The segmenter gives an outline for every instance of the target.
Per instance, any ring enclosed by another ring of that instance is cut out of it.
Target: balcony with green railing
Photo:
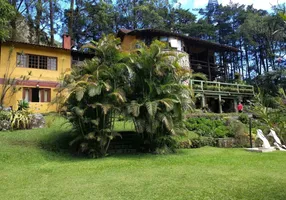
[[[253,96],[254,94],[254,87],[250,85],[236,84],[219,82],[211,81],[191,80],[190,81],[190,86],[194,91],[196,93],[200,93],[213,94],[213,95],[217,94],[236,95],[249,96]]]

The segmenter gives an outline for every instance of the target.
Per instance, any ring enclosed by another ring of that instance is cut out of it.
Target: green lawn
[[[286,199],[286,152],[277,152],[263,154],[247,152],[242,149],[221,149],[208,147],[199,149],[179,150],[177,154],[163,156],[149,155],[128,155],[112,156],[102,159],[93,160],[93,159],[74,158],[63,152],[54,152],[59,146],[51,144],[55,137],[70,130],[69,125],[62,125],[63,120],[52,120],[50,128],[34,130],[9,132],[0,132],[0,200],[21,199],[37,199],[57,200],[68,199],[97,199],[131,200],[174,199],[178,200],[203,199],[244,199],[259,200],[268,199],[282,200]]]

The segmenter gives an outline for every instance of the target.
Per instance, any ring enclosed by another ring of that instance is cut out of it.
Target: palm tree
[[[128,100],[127,111],[133,119],[137,133],[141,133],[148,144],[148,150],[152,151],[156,151],[156,149],[169,149],[173,150],[173,143],[172,136],[180,132],[183,126],[183,115],[184,111],[190,110],[193,104],[192,95],[190,88],[182,83],[190,78],[191,74],[190,70],[182,68],[178,63],[179,57],[176,52],[166,51],[167,45],[158,41],[155,41],[148,47],[141,43],[137,44],[140,48],[134,50],[132,67],[134,74],[131,79],[131,82],[133,91],[131,96],[128,96]]]
[[[66,111],[69,121],[72,122],[74,129],[78,136],[70,143],[79,145],[81,151],[89,153],[94,156],[105,156],[111,140],[120,134],[113,131],[116,111],[121,111],[126,101],[125,93],[129,91],[129,85],[128,83],[131,71],[128,65],[129,59],[130,61],[128,54],[121,52],[119,44],[120,44],[120,40],[111,35],[104,37],[98,42],[93,42],[83,47],[89,49],[89,51],[94,53],[94,58],[84,62],[83,66],[74,69],[70,75],[66,75],[62,87],[58,90],[66,94],[65,107],[66,105]]]

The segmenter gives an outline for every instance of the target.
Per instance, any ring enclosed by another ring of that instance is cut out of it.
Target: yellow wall
[[[69,73],[71,68],[71,53],[69,50],[59,49],[44,47],[35,46],[27,44],[20,44],[16,43],[12,44],[7,43],[1,44],[0,73],[0,78],[3,78],[5,73],[8,68],[12,75],[11,77],[20,78],[21,75],[28,75],[28,72],[31,72],[31,76],[29,76],[29,80],[40,81],[45,81],[58,82],[58,78],[64,73]],[[16,62],[17,53],[21,53],[38,55],[54,57],[57,57],[57,71],[42,69],[25,68],[21,67],[16,67],[17,61]],[[50,103],[40,102],[30,102],[31,111],[38,113],[43,113],[56,111],[56,105],[50,105]],[[16,93],[12,98],[9,91],[5,99],[4,104],[6,106],[13,106],[13,109],[17,109],[17,101],[22,99],[22,90]],[[56,93],[54,91],[55,88],[49,87],[42,87],[40,83],[40,88],[51,88],[51,100],[55,97]],[[9,60],[9,53],[11,58]],[[25,87],[30,87],[28,86],[22,86]],[[9,52],[13,51],[11,54]]]
[[[134,44],[135,46],[136,40],[136,36],[129,35],[125,35],[123,40],[121,44],[122,49],[125,51],[130,51],[133,47]]]

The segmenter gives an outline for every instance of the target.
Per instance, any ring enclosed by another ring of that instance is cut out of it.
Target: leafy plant
[[[18,110],[25,110],[29,109],[29,102],[28,102],[24,100],[20,100],[19,102],[18,100]]]
[[[14,129],[26,129],[30,128],[31,118],[31,116],[29,112],[25,110],[21,110],[17,111],[12,111],[10,117],[11,127],[12,131]]]

